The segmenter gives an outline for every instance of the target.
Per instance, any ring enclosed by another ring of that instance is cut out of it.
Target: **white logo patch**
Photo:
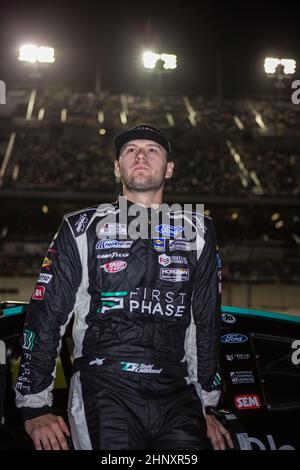
[[[110,273],[115,273],[119,272],[123,270],[127,267],[127,262],[123,261],[113,261],[109,263],[106,263],[100,267],[103,268],[105,272]]]
[[[52,278],[53,276],[53,275],[42,273],[40,273],[39,277],[37,282],[40,283],[44,283],[48,284]]]
[[[160,271],[160,279],[172,282],[177,282],[188,281],[189,277],[189,270],[185,268],[161,268]]]

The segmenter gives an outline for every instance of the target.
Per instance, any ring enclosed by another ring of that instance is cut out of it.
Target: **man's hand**
[[[214,415],[206,415],[207,430],[207,434],[212,444],[214,450],[225,450],[225,442],[227,441],[228,447],[233,448],[234,446],[230,434],[224,426],[218,420]]]
[[[33,441],[36,450],[69,450],[65,435],[70,436],[70,433],[68,427],[63,418],[49,413],[49,414],[44,415],[25,421],[25,429]]]

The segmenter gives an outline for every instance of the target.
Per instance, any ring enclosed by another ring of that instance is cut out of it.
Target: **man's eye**
[[[154,153],[152,152],[156,153],[157,151],[157,149],[155,148],[150,148],[150,150],[149,148],[150,152]]]

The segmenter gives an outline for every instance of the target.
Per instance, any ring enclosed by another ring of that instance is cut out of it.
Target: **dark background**
[[[214,93],[217,87],[217,77],[222,78],[224,95],[268,93],[272,91],[272,81],[267,78],[263,69],[264,56],[273,56],[300,59],[299,19],[296,2],[232,1],[137,2],[133,1],[113,2],[91,1],[73,2],[69,1],[17,2],[4,0],[1,4],[0,33],[0,78],[6,81],[8,87],[26,83],[29,71],[16,60],[19,45],[28,42],[36,42],[54,47],[56,51],[56,61],[44,74],[43,79],[49,84],[60,86],[77,86],[93,88],[97,71],[101,79],[101,88],[105,90],[131,92],[144,91],[155,86],[155,76],[143,68],[141,60],[142,51],[149,48],[160,52],[175,53],[178,57],[178,67],[175,73],[165,74],[159,78],[161,90]]]

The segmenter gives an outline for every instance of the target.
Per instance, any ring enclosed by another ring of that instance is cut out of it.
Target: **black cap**
[[[165,133],[159,129],[155,127],[148,124],[140,124],[131,128],[116,135],[113,140],[113,144],[116,154],[116,158],[119,159],[121,149],[123,145],[132,140],[139,139],[145,139],[154,141],[160,144],[167,152],[168,156],[168,160],[173,160],[172,155],[171,146],[169,141]]]

